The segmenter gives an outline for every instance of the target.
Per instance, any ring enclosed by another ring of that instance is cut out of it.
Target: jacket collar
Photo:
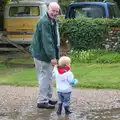
[[[46,12],[44,16],[49,22],[52,26],[52,21],[50,17],[49,16],[48,12]],[[53,21],[56,25],[56,19],[53,19]]]
[[[58,66],[58,73],[60,74],[64,74],[64,73],[69,71],[70,69],[70,67],[66,66]]]

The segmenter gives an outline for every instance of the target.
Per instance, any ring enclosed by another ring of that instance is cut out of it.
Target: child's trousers
[[[73,113],[69,110],[70,100],[71,92],[67,93],[58,92],[58,107],[57,114],[60,115],[61,115],[62,109],[62,104],[64,104],[65,114],[68,114],[66,115]]]
[[[70,104],[70,102],[71,92],[67,93],[58,92],[58,104],[63,103],[64,103],[64,106],[69,106]]]

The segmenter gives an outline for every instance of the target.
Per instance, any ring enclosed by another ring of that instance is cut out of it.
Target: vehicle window
[[[108,5],[109,14],[109,18],[120,18],[120,11],[118,7],[116,6],[118,5]]]
[[[10,6],[9,15],[11,17],[19,17],[32,16],[39,16],[40,15],[40,11],[38,6],[16,6],[14,7],[13,5],[11,8]]]
[[[76,18],[82,16],[84,16],[94,18],[101,18],[105,17],[105,10],[103,6],[97,5],[83,5],[79,6],[71,8],[69,15],[70,18]]]

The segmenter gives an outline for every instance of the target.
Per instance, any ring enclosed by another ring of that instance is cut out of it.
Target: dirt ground
[[[51,110],[39,109],[36,107],[37,95],[37,88],[35,87],[23,87],[7,86],[1,85],[0,88],[0,120],[120,120],[120,90],[105,90],[85,89],[73,89],[71,100],[71,111],[73,111],[73,113],[69,116],[65,116],[64,111],[63,109],[62,114],[61,116],[57,116],[56,114],[57,104],[55,110]],[[57,95],[54,88],[54,97],[55,99]]]

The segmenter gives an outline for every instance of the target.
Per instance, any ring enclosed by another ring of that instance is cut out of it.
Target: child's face
[[[70,67],[71,65],[71,63],[68,63],[67,66]]]

